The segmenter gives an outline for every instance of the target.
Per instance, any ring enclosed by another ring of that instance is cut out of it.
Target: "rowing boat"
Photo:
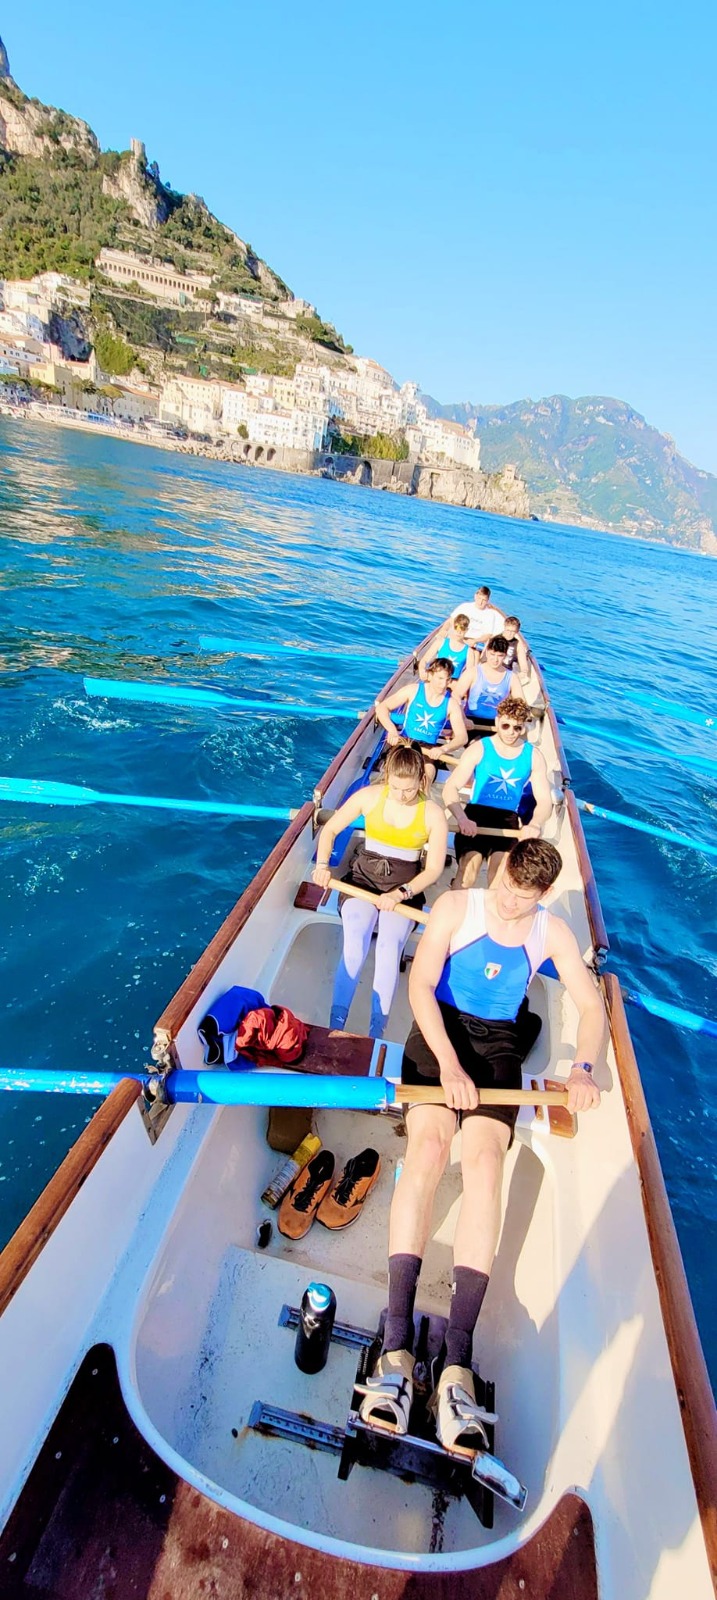
[[[344,1235],[315,1225],[303,1240],[259,1242],[260,1196],[279,1159],[266,1142],[266,1110],[256,1106],[166,1105],[125,1081],[108,1096],[0,1258],[0,1367],[3,1395],[0,1453],[0,1582],[8,1595],[164,1597],[328,1597],[510,1600],[705,1600],[714,1593],[717,1568],[717,1431],[714,1406],[618,983],[605,972],[599,977],[610,1022],[609,1041],[595,1074],[604,1095],[599,1112],[581,1120],[576,1137],[560,1138],[542,1109],[522,1108],[507,1165],[503,1232],[478,1337],[481,1373],[495,1391],[496,1450],[528,1490],[522,1510],[475,1486],[474,1461],[445,1463],[418,1442],[412,1456],[393,1459],[385,1440],[361,1439],[352,1409],[355,1379],[384,1307],[388,1207],[405,1140],[400,1115],[323,1109],[316,1130],[339,1161],[370,1144],[381,1152],[382,1174],[358,1225]],[[357,1034],[333,1036],[324,1026],[342,936],[336,901],[308,893],[319,810],[334,807],[370,773],[380,739],[371,713],[359,723],[163,1013],[154,1031],[155,1085],[165,1071],[202,1066],[197,1024],[218,996],[236,984],[255,987],[311,1024],[311,1070],[398,1079],[410,1012],[402,976],[385,1050],[366,1036],[370,986],[364,976],[351,1018]],[[546,704],[537,732],[557,801],[547,833],[559,847],[565,864],[549,902],[573,927],[586,959],[599,974],[608,939],[557,723],[538,669],[532,689]],[[526,1088],[564,1078],[573,1057],[576,1015],[556,976],[544,971],[534,978],[529,1003],[544,1018],[541,1036],[525,1066]],[[428,1337],[447,1306],[459,1185],[459,1134],[440,1192],[418,1293]],[[294,1365],[292,1327],[305,1285],[317,1277],[334,1287],[339,1318],[325,1370],[309,1377]],[[387,693],[412,674],[406,661],[386,686]]]

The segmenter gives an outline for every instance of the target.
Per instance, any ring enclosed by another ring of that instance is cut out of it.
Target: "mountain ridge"
[[[485,469],[493,472],[510,460],[527,483],[533,508],[542,518],[625,532],[717,554],[717,477],[695,466],[680,454],[671,436],[660,432],[627,402],[606,396],[582,396],[574,400],[562,394],[518,401],[502,406],[462,402],[444,405],[424,393],[422,398],[432,416],[476,425]]]

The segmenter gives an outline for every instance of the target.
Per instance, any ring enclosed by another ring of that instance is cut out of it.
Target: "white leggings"
[[[378,918],[378,932],[375,956],[372,1017],[376,1019],[377,1007],[386,1021],[394,998],[398,980],[401,954],[415,924],[396,912],[386,911],[378,912],[375,907],[357,899],[346,898],[341,911],[344,935],[343,953],[336,974],[333,998],[334,1007],[349,1009],[355,993],[363,966],[369,953],[372,935]]]

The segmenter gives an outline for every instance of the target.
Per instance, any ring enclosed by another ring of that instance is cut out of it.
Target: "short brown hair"
[[[491,591],[489,587],[484,585],[478,588],[476,592],[479,594],[484,595],[488,598],[490,597]]]
[[[390,748],[385,761],[383,774],[386,779],[391,777],[404,778],[413,778],[421,791],[425,788],[426,780],[426,774],[424,758],[421,752],[409,744],[401,744]]]
[[[453,677],[455,673],[455,664],[451,658],[442,656],[438,656],[429,665],[426,670],[426,675],[431,677],[437,670],[448,671],[449,677]]]
[[[504,625],[513,625],[520,630],[521,624],[519,618],[513,615],[504,617]]]
[[[496,651],[502,654],[506,654],[508,650],[508,642],[502,634],[498,634],[487,640],[485,648]]]
[[[501,716],[506,715],[526,726],[532,721],[532,710],[524,700],[509,695],[500,702],[496,709],[496,723]]]
[[[554,884],[562,868],[562,858],[556,847],[544,840],[531,838],[517,841],[512,847],[507,857],[506,868],[514,885],[520,888],[545,892]]]

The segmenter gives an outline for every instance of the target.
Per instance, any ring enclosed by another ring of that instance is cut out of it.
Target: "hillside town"
[[[296,361],[293,376],[273,375],[249,367],[233,382],[216,375],[194,376],[175,371],[148,377],[135,367],[126,377],[102,370],[95,351],[74,337],[78,315],[91,304],[88,284],[54,271],[26,279],[0,282],[0,375],[4,404],[13,408],[30,403],[59,406],[76,420],[134,430],[153,438],[239,441],[239,456],[271,460],[275,452],[322,452],[338,434],[367,439],[380,435],[399,442],[405,459],[473,470],[480,468],[480,442],[474,432],[454,422],[431,419],[414,381],[399,386],[388,371],[371,359],[351,355],[332,360],[317,355]],[[213,290],[209,274],[179,270],[168,262],[103,247],[95,262],[97,281],[121,288],[154,304],[181,308],[208,305],[226,323],[250,321],[265,328],[288,327],[317,314],[311,303],[291,297],[280,301]]]

